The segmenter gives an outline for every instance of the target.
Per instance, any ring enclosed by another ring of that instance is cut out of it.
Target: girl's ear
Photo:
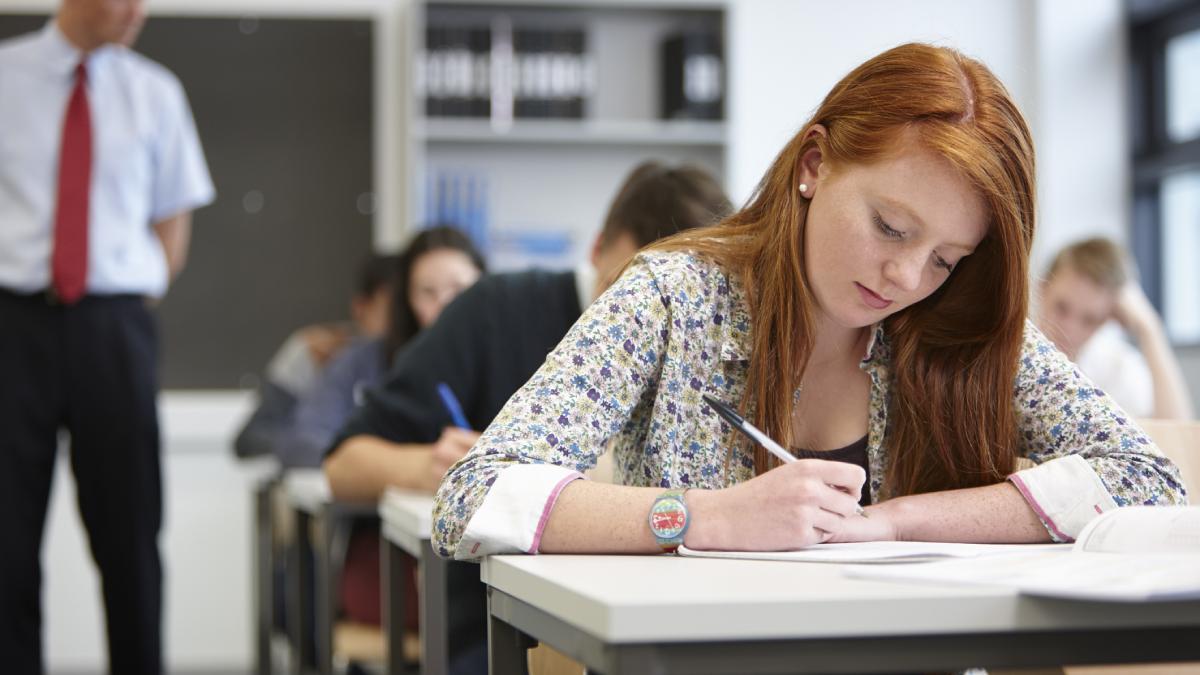
[[[805,142],[810,145],[799,158],[797,174],[799,178],[798,184],[794,187],[806,198],[811,198],[817,186],[823,159],[822,147],[827,136],[827,130],[823,125],[814,124],[805,133]],[[813,139],[817,142],[810,143]]]

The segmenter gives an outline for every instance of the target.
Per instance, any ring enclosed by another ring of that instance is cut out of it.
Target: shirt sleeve
[[[1114,394],[1114,399],[1133,415],[1139,417],[1153,417],[1155,408],[1154,383],[1149,366],[1141,352],[1131,345],[1121,345],[1125,347],[1120,353],[1118,370],[1123,383],[1121,394]]]
[[[268,380],[264,382],[259,392],[259,403],[236,437],[234,447],[236,457],[243,458],[273,454],[279,437],[291,424],[297,400],[290,392]]]
[[[314,359],[304,339],[302,331],[296,331],[290,335],[268,364],[266,371],[266,377],[268,381],[291,394],[295,398],[301,397],[314,386],[320,371],[320,366]]]
[[[671,323],[671,297],[661,289],[651,262],[640,255],[616,284],[589,307],[530,380],[514,394],[469,454],[447,472],[437,495],[433,517],[433,544],[441,556],[469,559],[492,553],[537,551],[541,533],[561,489],[595,464],[609,438],[621,429],[635,407],[656,390]]]
[[[284,468],[315,468],[320,466],[326,447],[355,408],[356,391],[376,381],[382,370],[381,344],[378,339],[356,343],[339,353],[321,372],[314,387],[299,399],[295,411],[292,424],[281,436],[276,446],[276,454]]]
[[[1186,504],[1186,494],[1178,469],[1134,422],[1060,352],[1032,324],[1028,324],[1015,390],[1022,454],[1037,464],[1033,467],[1014,473],[1009,478],[1029,503],[1055,541],[1072,541],[1092,518],[1112,508],[1133,505]]]
[[[1075,360],[1080,370],[1129,414],[1136,418],[1151,417],[1154,411],[1154,386],[1149,367],[1140,351],[1126,340],[1124,332],[1112,321],[1100,329],[1086,342]]]
[[[151,218],[154,223],[208,204],[215,198],[215,191],[207,166],[190,107],[182,86],[172,77],[164,97],[164,108],[160,120],[161,126],[155,140]]]

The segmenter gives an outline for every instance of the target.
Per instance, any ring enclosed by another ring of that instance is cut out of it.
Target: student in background
[[[444,381],[458,397],[473,428],[484,428],[512,393],[529,378],[582,312],[611,282],[636,250],[664,236],[714,222],[732,209],[722,189],[706,171],[692,167],[669,167],[653,161],[636,166],[616,195],[591,250],[590,263],[569,272],[529,271],[488,276],[458,300],[434,327],[397,356],[396,364],[379,390],[368,392],[363,405],[342,429],[324,464],[334,495],[341,499],[376,500],[388,486],[435,491],[444,471],[471,447],[478,433],[455,428],[435,388]]]
[[[358,403],[365,389],[375,385],[387,370],[395,355],[411,338],[434,321],[449,302],[476,282],[485,269],[483,257],[464,233],[450,226],[435,226],[419,232],[399,256],[389,256],[386,283],[388,301],[382,312],[371,314],[375,327],[386,330],[365,332],[355,339],[320,372],[313,387],[300,398],[290,422],[275,439],[274,452],[285,468],[318,467],[327,446]],[[381,625],[379,528],[356,523],[351,534],[342,567],[339,590],[343,618],[356,624]],[[415,587],[408,597],[415,597]]]
[[[909,43],[886,51],[848,73],[778,155],[746,207],[712,228],[690,231],[650,247],[592,304],[529,382],[513,395],[467,456],[447,472],[436,497],[433,544],[441,555],[467,559],[512,552],[657,553],[676,549],[785,550],[830,541],[915,540],[961,542],[1070,541],[1097,512],[1128,504],[1173,504],[1186,500],[1177,469],[1110,401],[1081,386],[1069,361],[1026,321],[1029,253],[1034,233],[1034,151],[1028,127],[1003,86],[984,65],[950,49]],[[739,437],[702,401],[705,394],[731,403],[766,434],[810,458],[784,464]],[[622,485],[579,480],[608,444]],[[649,515],[667,511],[682,533]],[[1016,472],[1017,457],[1029,457],[1036,466]]]
[[[1039,287],[1038,326],[1096,385],[1133,416],[1187,420],[1193,417],[1193,407],[1180,366],[1168,341],[1161,319],[1131,274],[1128,259],[1117,244],[1105,238],[1091,238],[1068,246],[1056,255]],[[1134,339],[1136,347],[1127,343],[1112,320]]]
[[[276,440],[274,451],[284,468],[320,467],[325,451],[366,390],[380,380],[401,348],[422,329],[432,324],[448,303],[476,282],[486,269],[483,257],[464,233],[450,226],[437,226],[419,232],[404,251],[393,259],[387,286],[389,302],[375,319],[387,329],[381,334],[363,333],[339,353],[319,375],[314,386],[300,398],[290,424],[285,427]]]
[[[702,169],[647,162],[635,168],[615,197],[591,252],[590,266],[570,272],[531,271],[487,276],[449,306],[438,321],[400,353],[381,388],[368,391],[364,403],[341,431],[324,465],[334,495],[342,499],[376,499],[390,485],[433,492],[447,467],[463,455],[479,436],[477,432],[457,428],[436,392],[438,383],[446,383],[459,399],[472,428],[484,428],[509,397],[532,374],[585,308],[610,282],[633,253],[662,236],[710,224],[730,212],[730,203],[715,180]],[[448,574],[451,591],[450,642],[455,673],[486,672],[486,602],[475,565],[452,565]]]
[[[351,324],[332,323],[316,324],[296,330],[283,344],[269,362],[259,392],[259,403],[236,437],[234,447],[236,456],[244,458],[272,454],[281,436],[292,424],[296,403],[313,388],[322,369],[356,335],[369,338],[382,336],[387,329],[392,295],[391,287],[398,261],[395,255],[373,254],[361,265],[351,301]]]

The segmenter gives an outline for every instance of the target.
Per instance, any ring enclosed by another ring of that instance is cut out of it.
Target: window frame
[[[1141,274],[1140,282],[1151,301],[1161,312],[1163,308],[1164,288],[1162,249],[1164,242],[1161,201],[1163,180],[1170,174],[1189,169],[1200,169],[1200,137],[1180,142],[1170,140],[1167,128],[1166,46],[1172,38],[1200,29],[1200,4],[1192,0],[1126,0],[1129,46],[1129,107],[1131,174],[1132,187],[1130,244]]]

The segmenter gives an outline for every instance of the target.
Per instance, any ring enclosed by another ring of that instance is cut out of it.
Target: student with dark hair
[[[907,43],[873,57],[843,77],[779,153],[746,206],[714,227],[690,231],[648,247],[583,315],[534,376],[507,403],[467,456],[446,474],[435,500],[433,546],[441,555],[470,560],[498,553],[663,553],[680,547],[720,550],[792,550],[823,542],[894,540],[994,543],[1069,541],[1102,512],[1126,505],[1187,503],[1178,469],[1122,411],[1075,376],[1076,370],[1027,320],[1029,254],[1035,231],[1033,136],[1004,86],[983,64],[949,48]],[[799,459],[787,464],[740,437],[705,402],[704,395],[730,404]],[[606,447],[612,449],[618,485],[586,480],[583,475]]]
[[[325,448],[362,398],[363,391],[379,382],[399,349],[421,330],[432,323],[452,299],[475,282],[485,270],[484,258],[465,234],[452,226],[435,226],[417,233],[402,253],[386,257],[386,267],[369,266],[372,272],[382,271],[387,293],[381,312],[374,314],[376,333],[359,336],[337,355],[319,375],[312,389],[300,398],[290,422],[273,441],[273,452],[285,468],[309,468],[319,466]],[[356,523],[349,538],[340,575],[339,594],[342,617],[353,623],[369,625],[381,624],[378,528],[362,523]]]
[[[724,191],[706,171],[691,166],[669,167],[653,161],[636,166],[617,193],[591,250],[590,265],[568,272],[529,271],[488,276],[449,307],[444,317],[399,354],[383,386],[366,394],[364,404],[342,429],[324,464],[334,495],[341,499],[377,499],[388,485],[433,491],[447,467],[470,448],[478,434],[453,427],[435,389],[443,381],[456,393],[473,428],[483,428],[513,392],[528,378],[589,303],[601,293],[636,251],[664,236],[715,222],[732,210]]]
[[[381,388],[368,391],[364,403],[341,431],[326,460],[325,469],[335,496],[342,499],[376,500],[388,485],[433,492],[447,467],[464,455],[478,437],[478,432],[455,428],[435,389],[443,381],[456,394],[473,429],[485,428],[513,392],[533,373],[586,307],[638,249],[662,236],[711,224],[730,212],[730,204],[716,181],[703,170],[646,162],[635,169],[618,192],[593,247],[589,267],[570,272],[531,271],[487,276],[448,307],[438,321],[401,351]],[[486,601],[476,565],[452,565],[447,573],[452,602],[448,618],[452,673],[486,673]]]
[[[267,365],[258,393],[258,405],[243,425],[234,442],[235,455],[242,458],[273,454],[280,437],[292,424],[297,402],[312,390],[322,369],[356,336],[379,337],[386,331],[392,295],[391,288],[398,262],[396,255],[371,254],[361,265],[354,284],[354,294],[350,301],[351,323],[315,323],[293,332],[278,350]]]
[[[437,226],[419,232],[401,254],[389,257],[387,305],[376,319],[385,330],[382,335],[364,335],[352,341],[320,374],[313,388],[299,399],[291,424],[277,437],[274,452],[285,468],[319,467],[325,450],[361,398],[363,391],[381,378],[401,348],[423,328],[433,323],[444,307],[460,293],[474,284],[485,270],[484,259],[467,236],[453,226]]]

